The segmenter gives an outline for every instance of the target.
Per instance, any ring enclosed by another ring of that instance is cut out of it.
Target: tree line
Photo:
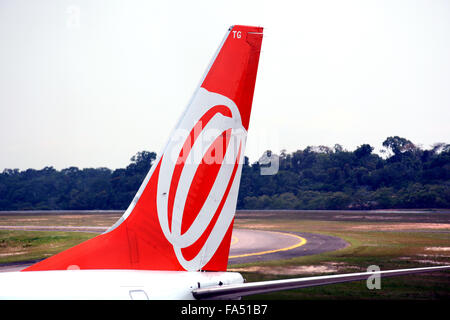
[[[450,145],[445,143],[435,143],[431,149],[423,149],[405,138],[394,136],[386,139],[383,143],[384,157],[373,152],[374,148],[368,144],[364,144],[352,151],[344,150],[338,143],[334,147],[320,146],[312,146],[290,153],[282,151],[278,155],[269,151],[258,161],[251,164],[246,156],[243,168],[237,209],[370,209],[393,208],[450,208]],[[126,209],[134,196],[148,171],[156,159],[156,153],[142,150],[130,159],[131,163],[127,167],[114,170],[106,168],[84,168],[70,167],[59,171],[50,166],[40,170],[30,169],[21,171],[17,169],[5,169],[0,175],[0,210],[89,210]],[[267,158],[276,159],[278,163],[278,173],[271,175],[262,175],[261,170],[266,166]]]

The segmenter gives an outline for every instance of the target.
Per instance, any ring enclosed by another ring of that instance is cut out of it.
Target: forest
[[[257,161],[252,164],[246,156],[243,168],[237,208],[242,209],[347,209],[428,208],[450,208],[450,144],[436,143],[429,149],[424,149],[405,138],[392,136],[383,141],[382,155],[374,153],[374,147],[364,143],[352,151],[348,151],[338,144],[332,147],[324,146],[312,146],[290,153],[282,151],[278,154],[268,151]],[[5,169],[0,175],[0,210],[89,210],[126,209],[134,196],[148,171],[156,159],[156,153],[142,150],[132,157],[127,167],[114,170],[106,168],[83,168],[71,167],[59,170],[49,166],[39,170],[33,169],[22,170],[16,169]],[[278,171],[272,175],[260,174],[270,158],[278,161]]]

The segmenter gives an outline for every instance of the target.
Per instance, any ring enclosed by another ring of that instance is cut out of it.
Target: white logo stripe
[[[181,235],[181,224],[189,189],[183,186],[191,185],[201,159],[195,159],[199,153],[203,156],[204,152],[209,149],[213,142],[205,144],[203,138],[209,128],[216,128],[222,119],[215,119],[213,118],[198,137],[187,159],[180,177],[178,187],[175,197],[172,220],[172,235],[176,235],[177,239],[186,247],[192,245],[198,238],[197,233],[203,233],[216,211],[220,201],[225,193],[223,187],[216,182],[210,192],[201,210],[191,227],[185,234]],[[221,176],[225,174],[228,181],[231,176],[231,170],[228,169],[229,161],[233,161],[232,167],[235,160],[228,156],[223,159],[223,163],[218,174],[217,179]],[[215,117],[226,118],[221,115],[216,115]],[[227,151],[226,156],[232,153]],[[181,243],[173,241],[178,245]]]
[[[181,252],[182,248],[174,247],[177,258],[186,270],[199,270],[212,258],[220,245],[234,217],[234,211],[236,207],[237,197],[234,198],[230,196],[226,200],[221,212],[228,213],[232,212],[232,214],[220,214],[220,215],[204,246],[194,259],[189,261],[185,259]],[[239,167],[237,171],[229,194],[237,193],[238,192],[242,162],[240,162]]]
[[[246,130],[243,128],[238,108],[231,100],[221,95],[209,92],[204,89],[200,88],[176,130],[182,130],[176,135],[182,139],[171,139],[164,151],[161,162],[157,191],[157,207],[159,221],[163,232],[169,242],[173,245],[174,251],[181,265],[187,270],[199,270],[211,259],[222,241],[233,219],[236,205],[246,134]],[[218,158],[221,165],[211,190],[205,190],[208,194],[200,210],[188,230],[182,236],[181,231],[186,202],[194,178],[202,159],[214,162]],[[195,257],[188,261],[182,254],[182,249],[190,247],[203,235],[217,211],[223,199],[224,204],[214,225],[204,244]],[[222,162],[220,154],[216,159],[208,159],[205,154],[217,138],[221,136],[223,132],[231,129],[228,146]],[[173,176],[180,153],[187,139],[191,139],[190,133],[194,130],[198,130],[201,132],[195,132],[196,139],[188,155],[183,154],[185,160],[178,181],[171,181],[177,178]],[[231,112],[231,118],[219,113],[213,116],[203,129],[197,122],[214,106],[227,106]],[[168,210],[170,193],[174,193],[172,218],[169,223]],[[239,165],[233,178],[233,171],[238,161]],[[225,194],[232,178],[230,191]],[[239,147],[242,149],[239,158],[237,160]],[[171,186],[177,186],[175,190],[170,190]],[[222,198],[227,195],[227,199]]]

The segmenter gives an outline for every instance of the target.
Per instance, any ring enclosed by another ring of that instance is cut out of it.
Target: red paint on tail
[[[188,134],[181,148],[170,140],[154,166],[149,173],[123,218],[114,229],[29,267],[23,271],[62,270],[75,266],[84,269],[199,270],[226,271],[244,150],[246,133],[248,128],[262,38],[262,27],[234,26],[229,31],[213,62],[176,129],[187,130]],[[202,134],[206,128],[217,129],[217,137],[200,149]],[[195,149],[204,152],[200,163],[192,165],[184,163]],[[238,150],[238,154],[233,154],[233,149]],[[216,161],[208,161],[212,156]],[[158,212],[162,208],[168,212]]]

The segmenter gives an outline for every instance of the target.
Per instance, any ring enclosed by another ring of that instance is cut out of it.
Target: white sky
[[[41,168],[48,165],[60,169],[71,166],[120,168],[127,165],[131,156],[142,150],[160,152],[228,27],[233,24],[262,25],[265,30],[246,153],[253,163],[265,149],[294,151],[310,145],[332,145],[339,143],[349,150],[367,142],[379,150],[386,136],[399,135],[427,148],[435,142],[450,142],[450,0],[363,1],[314,0],[306,1],[134,1],[52,0],[42,1],[2,0],[0,6],[0,168]]]

